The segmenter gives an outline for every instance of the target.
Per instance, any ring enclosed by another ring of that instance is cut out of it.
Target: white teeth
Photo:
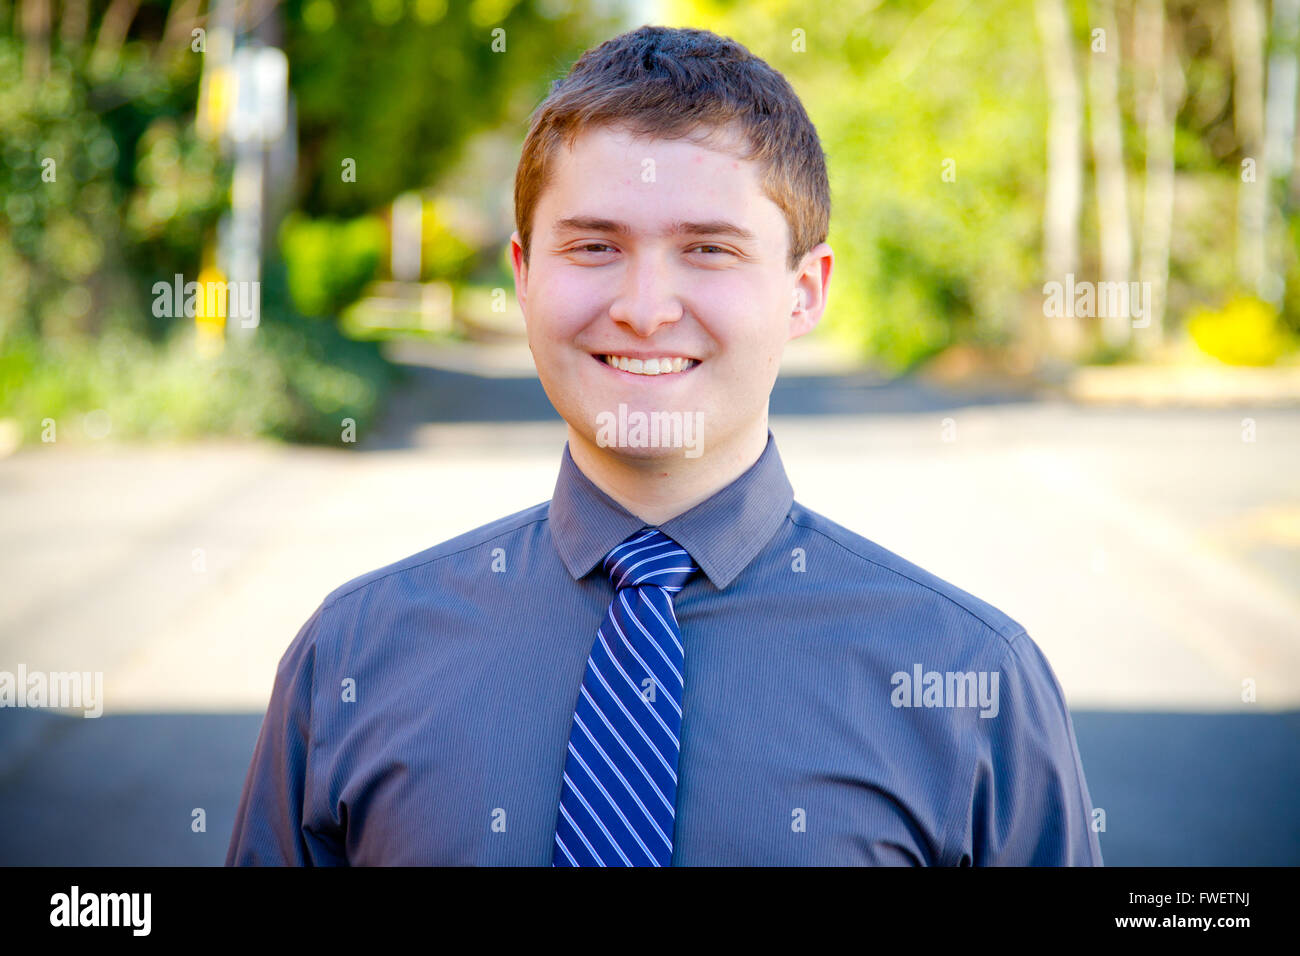
[[[606,355],[603,360],[612,367],[633,373],[646,375],[669,374],[686,370],[698,363],[694,360],[680,357],[669,357],[653,358],[644,360],[619,356]]]

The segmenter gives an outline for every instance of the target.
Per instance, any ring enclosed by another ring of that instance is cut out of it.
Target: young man
[[[1021,626],[994,608],[795,502],[766,417],[785,342],[812,329],[823,312],[834,257],[826,242],[830,195],[819,138],[786,80],[736,43],[703,31],[642,27],[587,52],[535,113],[517,174],[513,259],[517,292],[541,382],[569,429],[553,499],[346,583],[326,598],[285,652],[239,806],[227,864],[780,865],[784,864],[1095,865],[1102,862],[1070,718],[1050,666]]]

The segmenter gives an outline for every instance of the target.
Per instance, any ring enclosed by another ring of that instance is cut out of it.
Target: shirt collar
[[[661,531],[682,546],[719,591],[729,585],[762,549],[785,520],[794,497],[770,428],[765,450],[749,469],[703,502],[658,526]],[[599,489],[575,464],[566,441],[559,474],[548,512],[552,538],[560,556],[575,581],[587,575],[612,549],[646,524]]]

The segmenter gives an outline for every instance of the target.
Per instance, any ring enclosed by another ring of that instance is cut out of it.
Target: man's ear
[[[804,257],[797,272],[792,292],[789,332],[791,339],[804,335],[815,327],[825,310],[830,280],[833,269],[834,257],[831,247],[823,242],[809,251]]]
[[[516,300],[527,322],[526,298],[527,292],[527,272],[528,266],[523,254],[522,241],[517,231],[511,235],[510,246],[511,261],[514,275]]]

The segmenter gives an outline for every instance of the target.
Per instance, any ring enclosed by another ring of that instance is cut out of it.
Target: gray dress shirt
[[[743,475],[699,505],[658,527],[692,555],[700,568],[674,600],[685,651],[680,760],[672,861],[674,865],[1101,865],[1101,855],[1071,719],[1054,673],[1022,626],[986,603],[795,502],[771,432],[763,455]],[[284,652],[240,800],[226,865],[550,865],[571,720],[595,632],[615,591],[600,564],[606,553],[646,524],[604,494],[576,467],[566,444],[553,499],[356,578],[328,595]]]

